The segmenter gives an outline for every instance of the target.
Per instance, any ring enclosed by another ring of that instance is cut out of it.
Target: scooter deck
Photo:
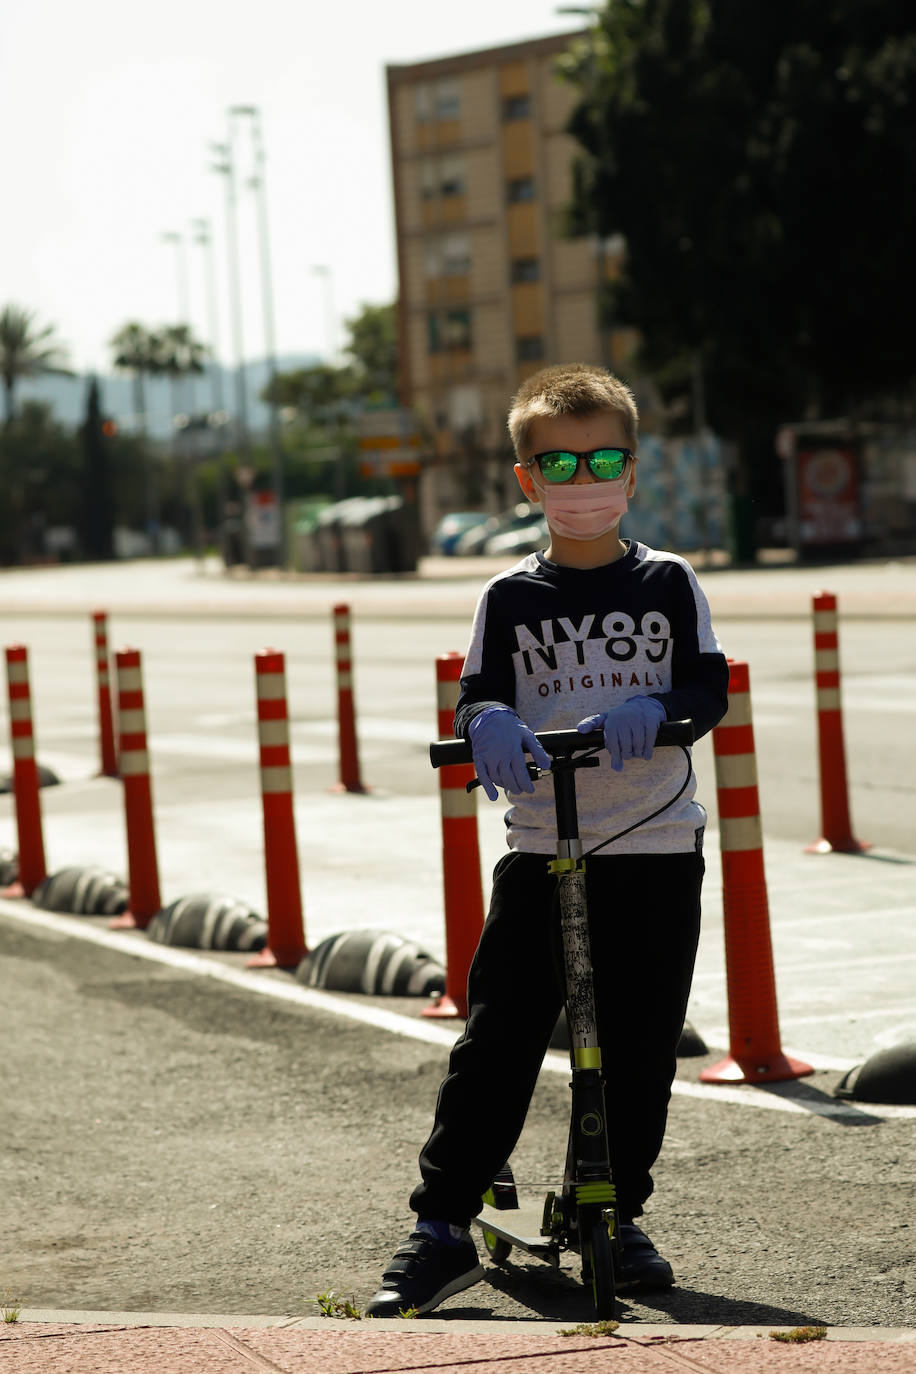
[[[559,1263],[559,1245],[555,1239],[541,1235],[540,1230],[543,1209],[534,1206],[515,1209],[498,1210],[488,1205],[484,1205],[480,1214],[472,1219],[481,1229],[490,1232],[500,1239],[558,1267]]]

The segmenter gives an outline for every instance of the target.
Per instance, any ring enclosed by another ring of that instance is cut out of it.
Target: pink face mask
[[[558,534],[571,539],[592,539],[610,532],[616,527],[628,508],[626,481],[624,477],[619,480],[578,484],[568,483],[543,486],[536,484],[549,526]]]

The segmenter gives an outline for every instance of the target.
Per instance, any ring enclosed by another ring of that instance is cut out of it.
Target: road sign
[[[385,410],[367,411],[359,417],[360,441],[361,471],[363,476],[416,476],[420,470],[420,452],[421,440],[413,413],[405,408],[392,408]]]
[[[269,490],[248,492],[246,514],[248,538],[253,549],[265,549],[278,547],[280,540],[280,516],[275,494]]]

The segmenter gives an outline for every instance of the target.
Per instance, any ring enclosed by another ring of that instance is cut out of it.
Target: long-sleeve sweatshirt
[[[510,706],[533,731],[574,729],[582,719],[644,694],[660,701],[669,720],[692,718],[697,738],[714,728],[727,709],[728,665],[712,628],[708,604],[690,565],[679,556],[630,541],[624,555],[613,563],[584,571],[549,562],[542,553],[531,554],[487,582],[478,603],[464,665],[454,733],[467,739],[470,722],[482,709],[496,705]],[[599,767],[577,771],[577,798],[580,834],[585,851],[661,807],[683,784],[686,767],[680,748],[656,748],[652,760],[628,759],[619,773],[611,769],[607,751],[601,751]],[[696,781],[691,764],[689,781],[678,801],[658,817],[602,850],[604,854],[685,852],[700,849],[707,813],[695,799]],[[507,793],[507,842],[513,850],[549,854],[555,852],[555,817],[552,780],[547,774],[536,782],[534,794]]]

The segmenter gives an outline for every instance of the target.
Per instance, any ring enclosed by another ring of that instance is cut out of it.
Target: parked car
[[[491,536],[485,545],[483,551],[486,556],[520,556],[545,549],[549,542],[549,531],[546,520],[541,514],[515,528]]]
[[[457,542],[467,532],[486,523],[489,517],[484,512],[458,511],[444,516],[437,525],[430,538],[430,543],[432,551],[441,555],[450,556],[455,555]]]
[[[469,530],[457,541],[456,553],[463,556],[471,556],[483,554],[488,542],[496,536],[525,527],[535,520],[542,518],[542,513],[538,508],[527,502],[520,502],[497,516],[489,517],[484,524]]]

